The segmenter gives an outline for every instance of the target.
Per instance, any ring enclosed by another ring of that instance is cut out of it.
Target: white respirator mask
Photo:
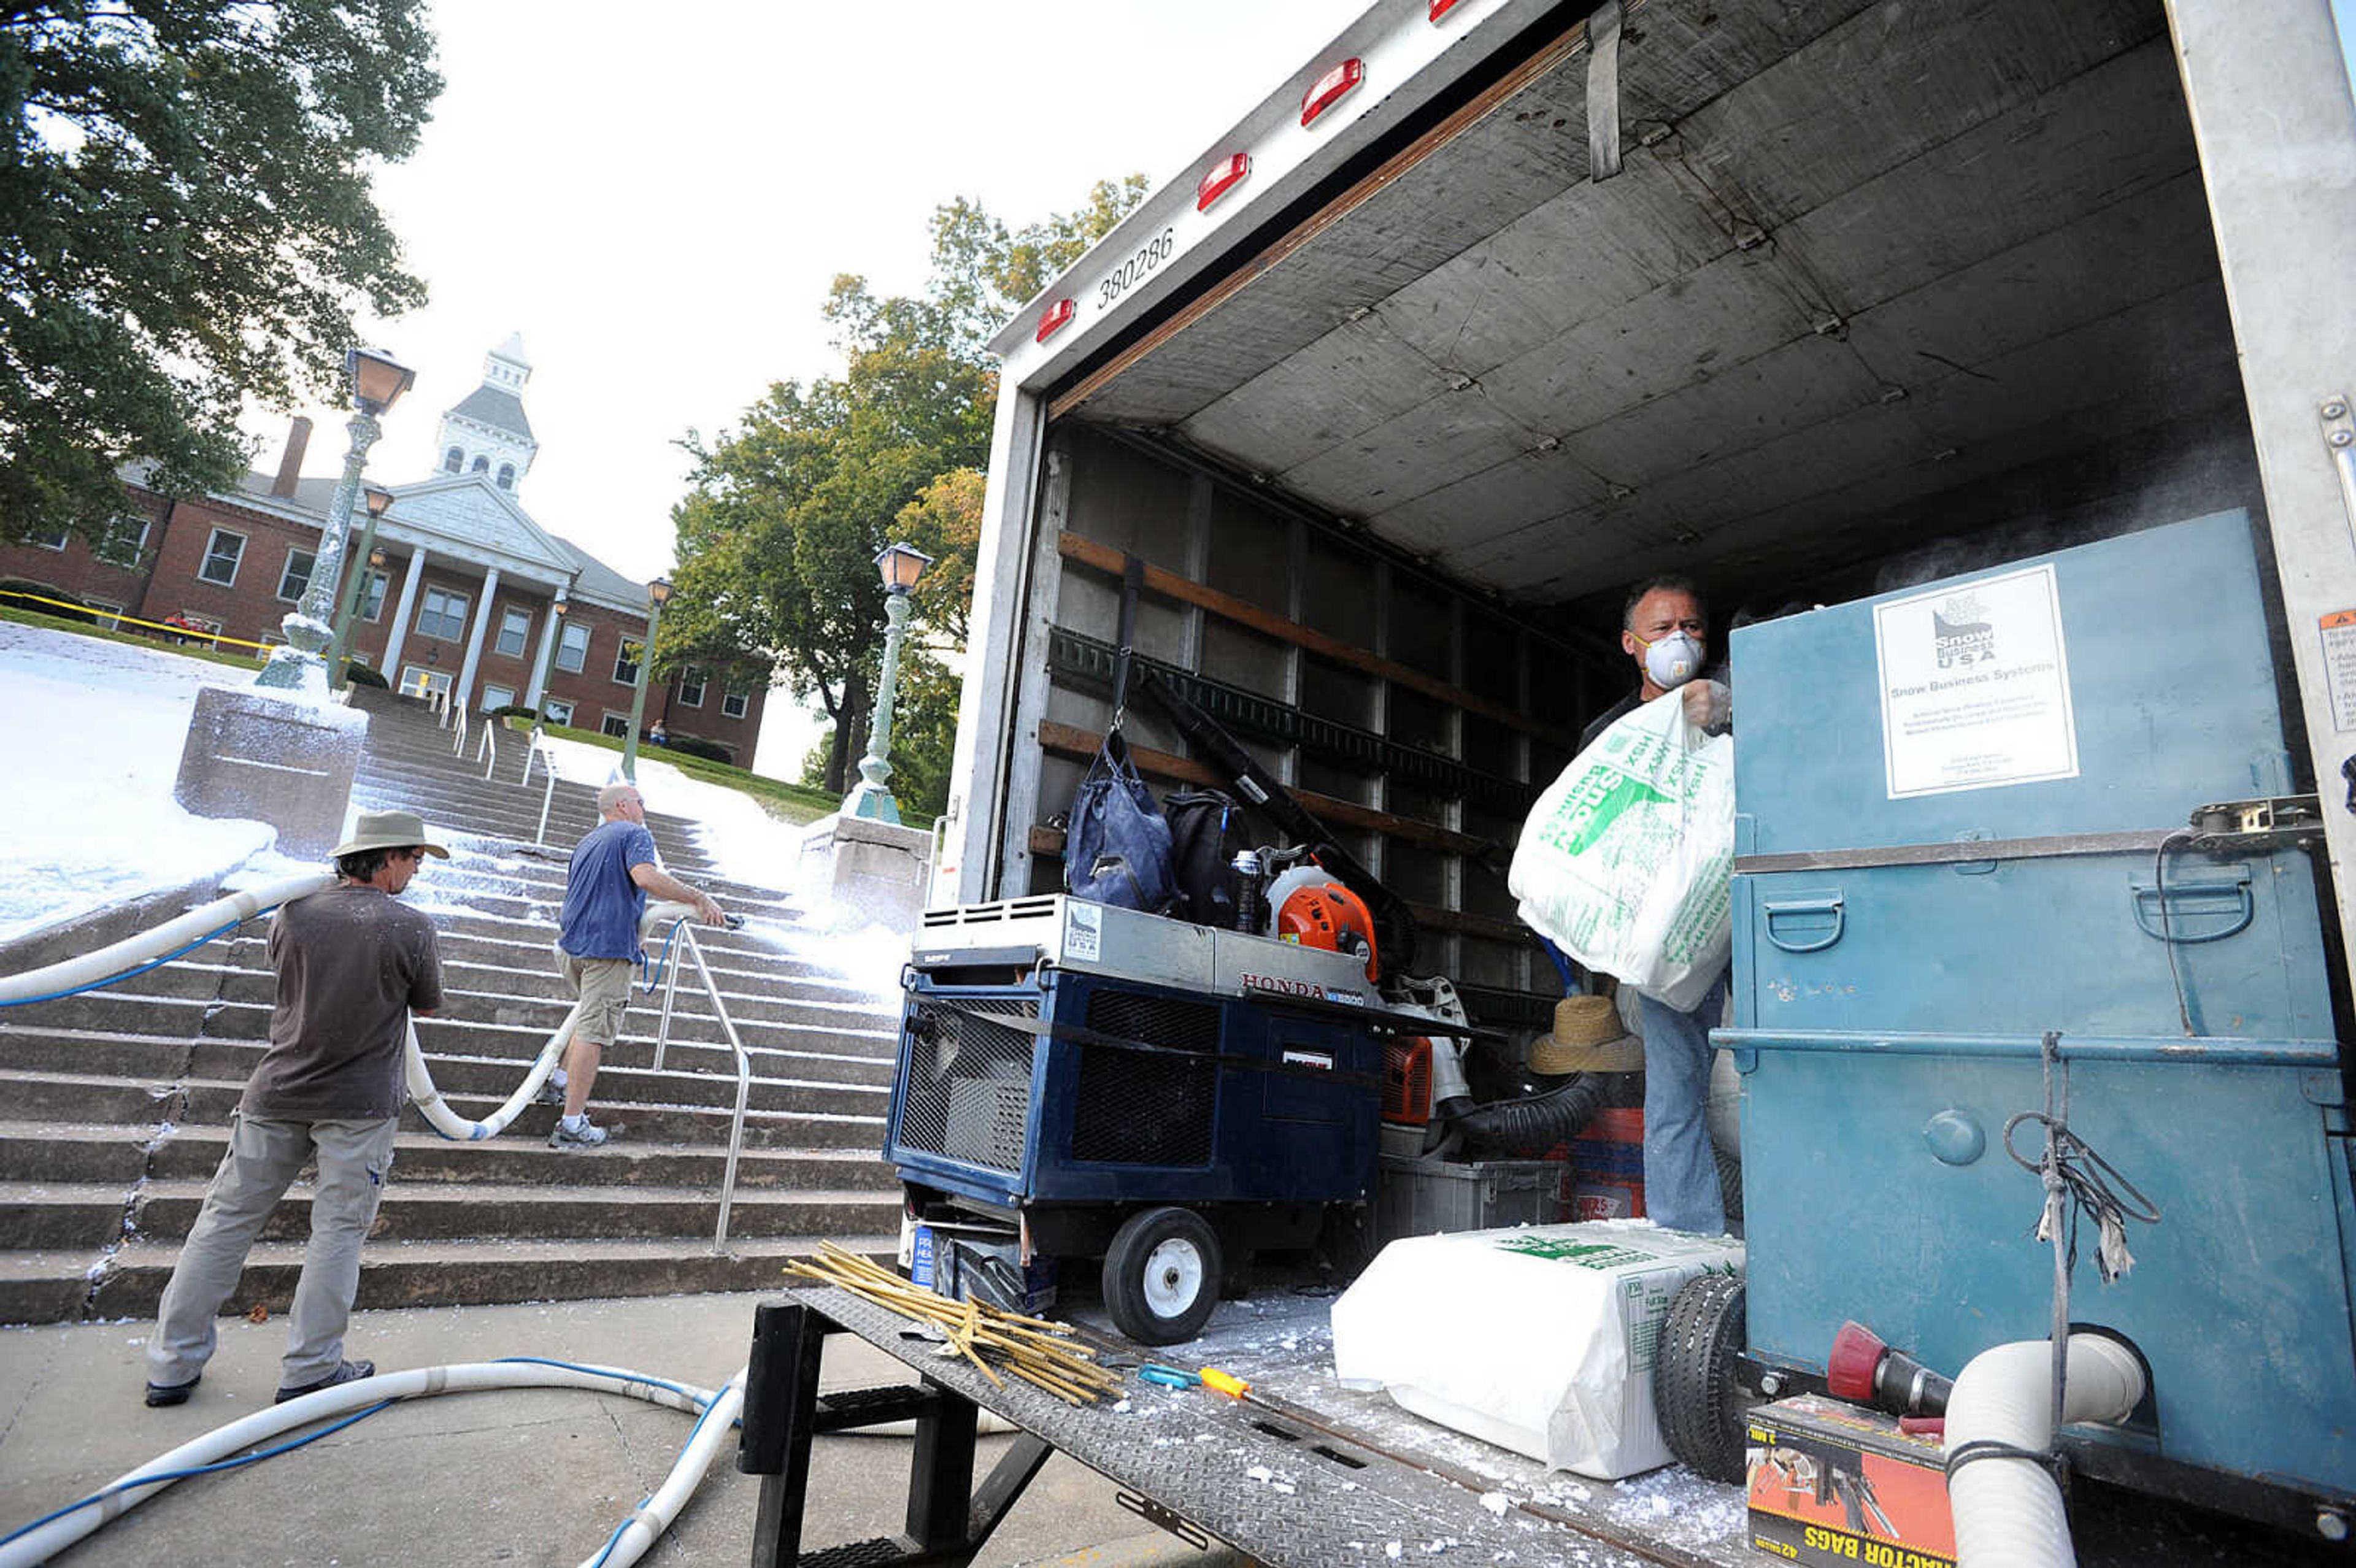
[[[1684,630],[1676,630],[1657,641],[1646,643],[1639,636],[1637,640],[1644,646],[1644,665],[1647,675],[1654,684],[1665,690],[1687,683],[1701,671],[1704,656],[1703,645]]]

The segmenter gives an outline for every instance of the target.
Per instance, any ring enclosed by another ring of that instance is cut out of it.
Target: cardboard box
[[[1572,1218],[1580,1221],[1617,1218],[1641,1218],[1646,1216],[1643,1176],[1643,1114],[1638,1109],[1612,1108],[1601,1112],[1569,1147],[1573,1169]]]
[[[1901,1433],[1896,1417],[1825,1396],[1801,1395],[1758,1408],[1749,1416],[1748,1495],[1751,1545],[1793,1563],[1867,1564],[1878,1568],[1954,1568],[1954,1537],[1945,1483],[1943,1442],[1935,1437]]]
[[[914,1223],[907,1255],[912,1281],[956,1300],[972,1298],[1018,1313],[1033,1314],[1053,1305],[1057,1296],[1054,1260],[1035,1254],[1026,1266],[1020,1262],[1020,1240],[1012,1233],[984,1226],[928,1221]]]

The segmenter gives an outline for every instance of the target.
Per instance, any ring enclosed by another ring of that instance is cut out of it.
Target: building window
[[[638,668],[642,647],[639,642],[625,638],[620,643],[613,670],[613,680],[619,684],[635,685],[638,677]]]
[[[425,589],[414,629],[423,635],[455,641],[463,635],[470,597],[440,587]]]
[[[68,528],[61,526],[49,532],[31,535],[27,538],[26,543],[51,550],[63,551],[71,532]]]
[[[561,632],[556,659],[558,669],[578,674],[584,669],[590,639],[590,629],[584,625],[567,623]]]
[[[119,619],[123,606],[90,598],[84,602],[96,617],[95,624],[103,629],[112,630],[119,629]]]
[[[516,693],[511,687],[487,684],[484,687],[481,700],[482,711],[490,712],[515,704]]]
[[[142,519],[134,530],[126,520],[117,522],[95,549],[96,556],[111,564],[135,568],[145,549],[153,526],[152,519]]]
[[[495,645],[495,652],[506,657],[522,657],[527,648],[531,624],[531,614],[527,609],[510,605],[503,611],[499,629]]]
[[[545,701],[542,707],[542,714],[546,723],[570,727],[573,714],[573,703],[568,700],[552,699]]]
[[[628,731],[627,716],[608,710],[604,713],[601,724],[601,732],[606,736],[618,738],[626,737]]]
[[[462,472],[464,462],[464,454],[461,448],[454,446],[445,453],[443,466],[444,471],[451,474],[458,474]]]
[[[487,456],[478,455],[473,459],[470,469],[470,473],[485,473],[488,471],[489,465]]]
[[[369,574],[368,584],[364,596],[360,613],[363,620],[372,623],[380,622],[386,601],[389,584],[389,573],[372,570]]]
[[[517,473],[512,464],[500,465],[495,480],[498,487],[503,490],[512,490]]]
[[[204,557],[197,575],[199,580],[225,587],[234,586],[246,542],[245,537],[217,527],[211,532]]]
[[[732,720],[741,720],[746,716],[749,703],[749,694],[734,691],[726,691],[723,696],[722,709],[723,716]]]
[[[290,547],[276,595],[280,600],[291,602],[300,599],[307,587],[316,565],[316,552]]]
[[[705,677],[702,673],[692,667],[688,667],[682,671],[678,699],[680,705],[694,708],[701,707],[704,699]]]

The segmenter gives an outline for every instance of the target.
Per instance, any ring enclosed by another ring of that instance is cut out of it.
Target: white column
[[[499,578],[498,569],[493,567],[487,570],[481,591],[480,601],[474,616],[461,671],[454,692],[454,705],[456,711],[466,712]]]
[[[546,677],[550,671],[552,656],[552,648],[564,617],[554,613],[554,606],[566,603],[566,588],[561,584],[555,590],[551,607],[543,613],[543,632],[534,656],[530,685],[522,704],[537,710],[541,703]]]
[[[383,672],[397,690],[401,684],[401,659],[427,557],[427,551],[422,547],[413,547],[383,656]]]

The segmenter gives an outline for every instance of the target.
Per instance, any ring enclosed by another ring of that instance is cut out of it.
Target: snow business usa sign
[[[1892,799],[2076,777],[2079,772],[2077,742],[2054,569],[2046,564],[2003,575],[1945,586],[1875,605],[1874,619],[1888,794]]]

